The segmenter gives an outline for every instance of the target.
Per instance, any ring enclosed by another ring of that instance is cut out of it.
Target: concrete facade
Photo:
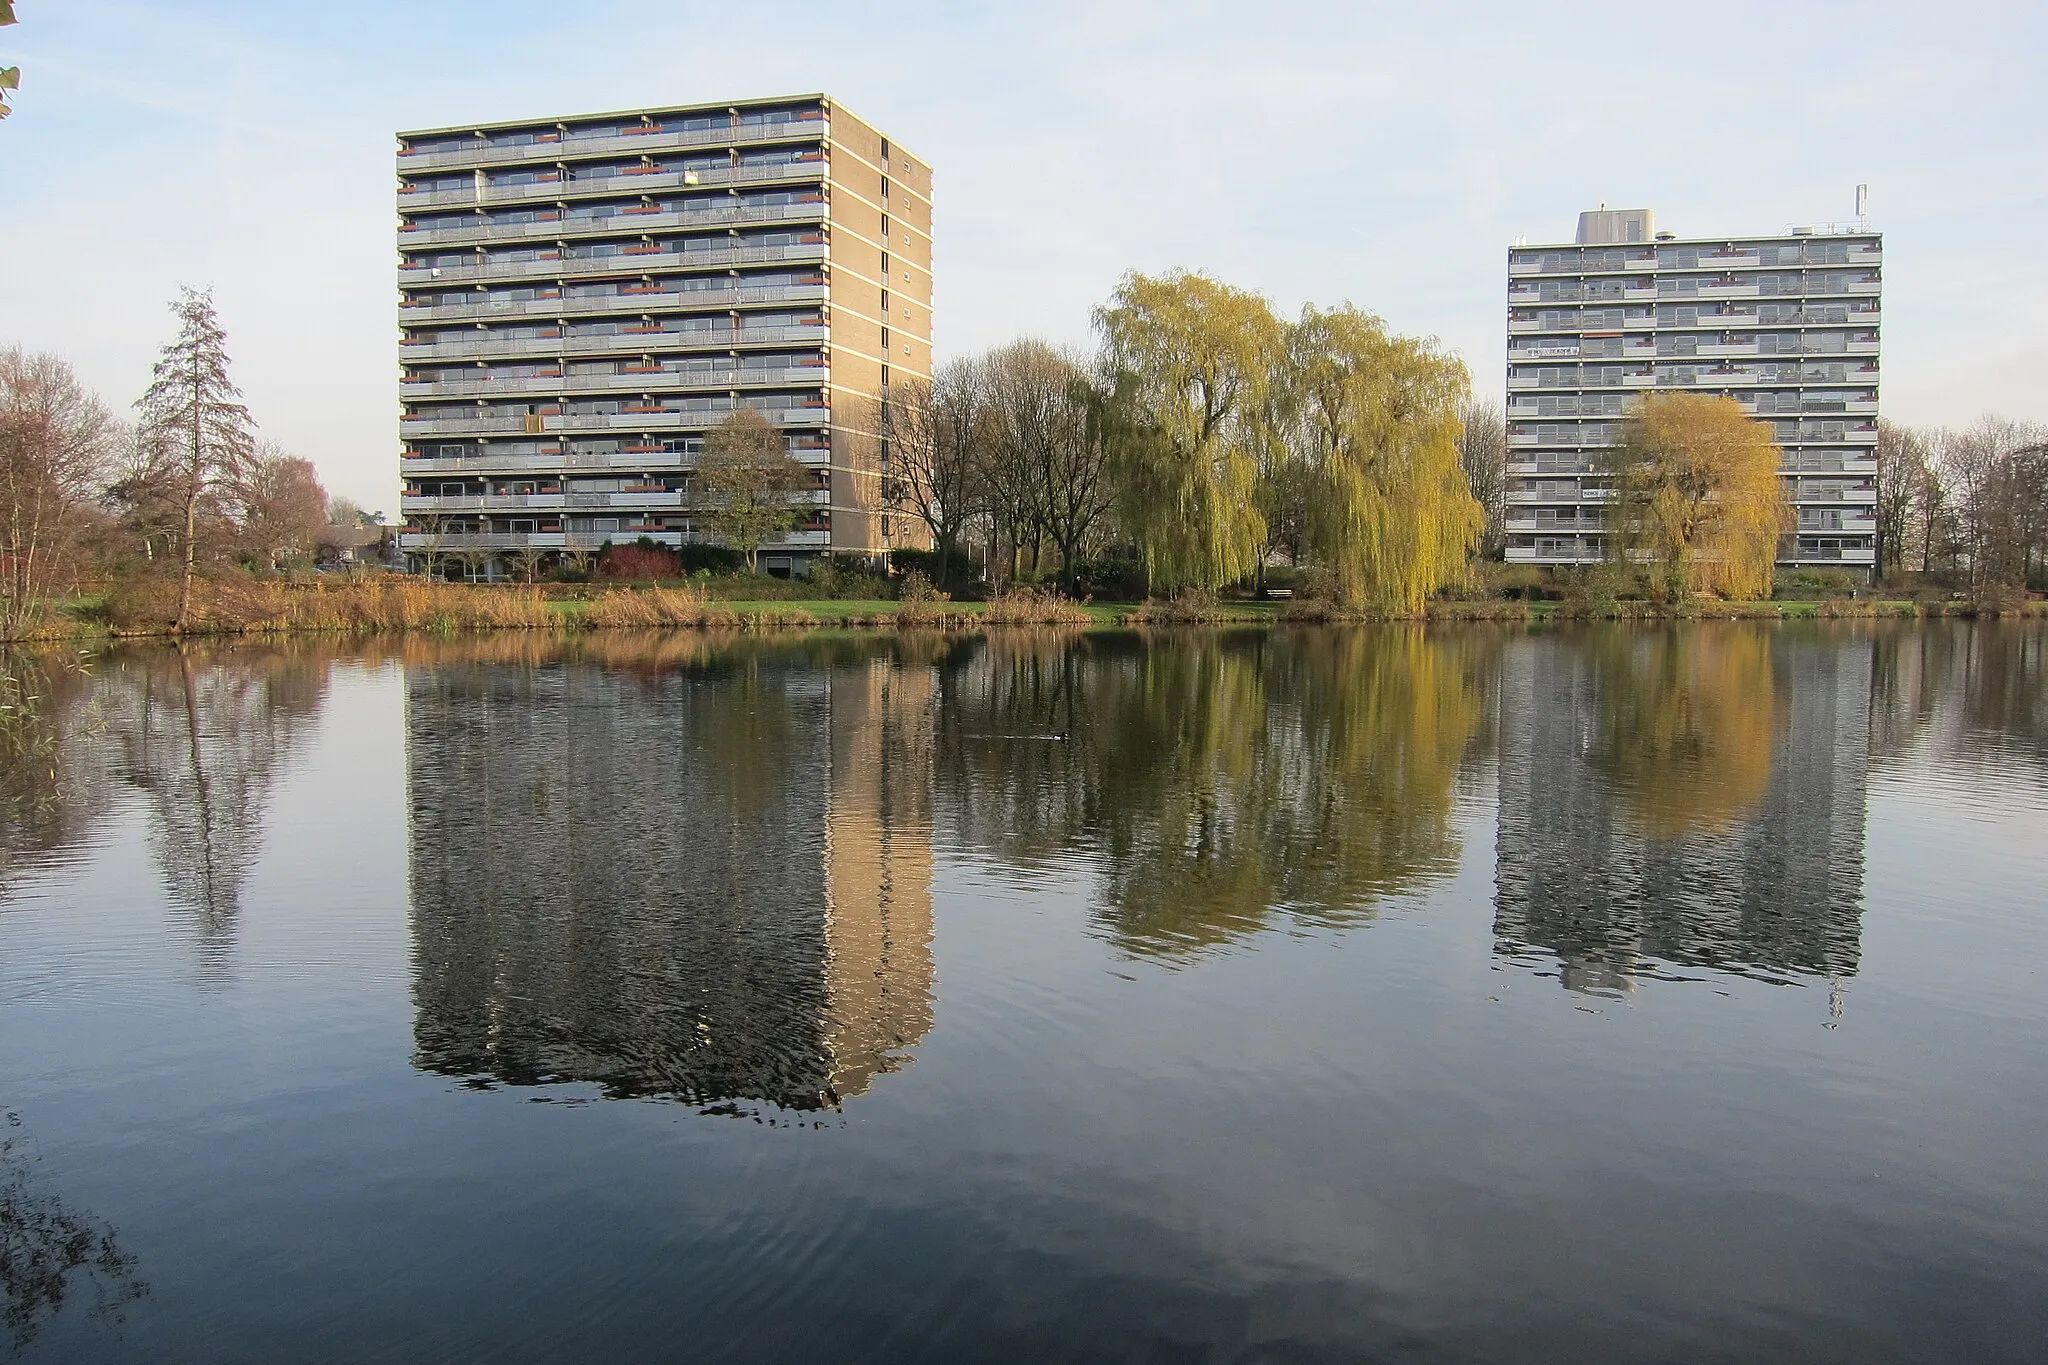
[[[1602,209],[1582,215],[1578,240],[1569,245],[1517,246],[1509,251],[1507,405],[1509,437],[1507,560],[1555,566],[1601,560],[1609,485],[1600,466],[1630,405],[1644,394],[1681,390],[1730,396],[1773,426],[1798,529],[1781,544],[1781,563],[1869,572],[1873,566],[1882,242],[1879,234],[1857,227],[1815,227],[1772,236],[1686,239],[1654,232],[1651,211]]]
[[[874,414],[878,397],[892,378],[930,378],[932,325],[932,183],[930,167],[821,94],[400,133],[397,153],[402,504],[409,525],[400,542],[412,568],[495,578],[644,537],[671,547],[708,539],[693,511],[693,472],[705,433],[742,405],[763,412],[813,474],[807,519],[760,555],[770,572],[798,572],[823,552],[875,559],[924,542],[915,519],[890,514]]]

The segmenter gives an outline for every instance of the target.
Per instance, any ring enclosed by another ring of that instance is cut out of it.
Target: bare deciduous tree
[[[982,507],[978,450],[987,410],[980,366],[975,360],[954,360],[940,369],[934,381],[908,380],[893,382],[881,403],[880,424],[895,475],[889,504],[919,519],[929,531],[938,556],[937,587],[947,589],[951,562],[968,522]]]
[[[1461,432],[1458,443],[1460,461],[1472,494],[1486,513],[1480,547],[1483,558],[1500,559],[1505,550],[1507,439],[1502,405],[1489,399],[1470,399],[1460,409]]]
[[[0,349],[0,568],[0,638],[18,639],[34,631],[63,567],[72,563],[82,535],[93,524],[95,503],[106,482],[116,437],[113,419],[103,404],[80,383],[68,364],[55,356]]]
[[[697,516],[717,537],[746,556],[750,573],[756,570],[758,549],[764,542],[793,528],[805,511],[797,496],[812,483],[809,469],[790,455],[783,434],[760,413],[750,408],[739,408],[707,435],[697,469]]]
[[[1878,422],[1876,510],[1877,539],[1875,560],[1879,579],[1904,568],[1911,538],[1916,528],[1915,505],[1926,493],[1931,465],[1931,448],[1925,436],[1917,430],[1882,419]]]
[[[328,498],[312,463],[265,442],[257,448],[255,463],[243,492],[242,542],[246,548],[274,569],[288,560],[309,558],[328,523]]]

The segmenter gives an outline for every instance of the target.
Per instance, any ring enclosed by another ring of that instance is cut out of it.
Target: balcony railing
[[[603,236],[631,236],[666,230],[826,223],[826,205],[820,204],[767,205],[736,209],[697,212],[622,213],[599,218],[566,217],[493,229],[489,227],[401,230],[400,243],[403,250],[438,244],[461,244],[488,240],[496,242],[526,236],[551,240]],[[492,277],[503,268],[535,266],[539,262],[508,262],[461,265],[399,267],[400,283],[418,283],[432,280],[457,281]],[[618,257],[571,258],[567,260],[614,260]]]
[[[830,135],[830,119],[822,114],[780,122],[693,129],[660,129],[598,137],[568,137],[500,147],[481,146],[437,151],[398,151],[397,162],[402,173],[411,174],[423,170],[496,166],[629,154],[642,154],[699,147],[734,147],[764,143],[826,140]]]
[[[511,208],[522,204],[550,204],[590,198],[616,198],[673,189],[781,185],[790,183],[821,184],[828,178],[827,162],[813,161],[686,171],[674,170],[567,181],[552,181],[488,192],[480,202],[472,192],[456,191],[417,192],[398,196],[398,209],[401,214],[416,215],[444,208]],[[477,231],[465,225],[437,228],[421,226],[402,227],[399,234],[405,243],[446,241],[436,233]],[[518,235],[534,224],[500,224],[492,228],[497,234]]]
[[[611,414],[567,414],[538,416],[538,433],[592,433],[622,431],[660,431],[704,429],[718,425],[734,410],[729,404],[698,410],[675,410]],[[437,418],[401,418],[400,427],[402,436],[481,436],[534,432],[526,414]],[[772,424],[788,427],[815,427],[829,422],[829,408],[820,405],[777,409],[758,409]]]
[[[823,322],[815,326],[787,326],[714,330],[639,332],[583,337],[567,336],[403,343],[400,358],[407,363],[434,360],[476,358],[505,359],[536,356],[573,356],[623,351],[650,354],[782,343],[821,344],[828,335]],[[815,290],[809,296],[822,303],[826,288],[821,285],[792,291]],[[739,301],[772,301],[752,299],[747,291],[727,291],[719,297],[739,294]]]
[[[411,400],[445,397],[574,394],[617,391],[660,392],[702,388],[722,390],[751,387],[822,387],[829,384],[829,366],[821,365],[773,369],[734,367],[712,370],[682,371],[661,370],[610,374],[539,376],[461,381],[400,382],[400,397]]]
[[[693,251],[633,252],[597,257],[548,257],[526,261],[500,262],[478,267],[434,267],[399,271],[401,285],[454,284],[472,281],[503,282],[562,279],[601,275],[635,276],[655,272],[672,272],[734,265],[736,257],[754,251],[799,251],[811,247],[809,254],[822,262],[827,245],[822,242],[767,248],[720,248]],[[768,259],[791,259],[782,255]]]
[[[400,324],[410,326],[436,322],[473,321],[527,317],[552,318],[577,314],[606,313],[636,314],[700,310],[750,302],[823,301],[824,286],[798,285],[746,290],[681,290],[608,294],[579,297],[545,297],[523,300],[485,300],[478,303],[401,305]],[[790,248],[766,248],[773,251],[794,250]]]

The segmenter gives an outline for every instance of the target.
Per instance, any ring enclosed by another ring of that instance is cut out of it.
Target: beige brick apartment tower
[[[423,571],[495,578],[644,537],[674,547],[706,539],[692,512],[692,476],[704,434],[738,406],[755,407],[784,430],[793,453],[815,471],[809,518],[760,557],[769,572],[800,572],[822,552],[873,558],[925,541],[915,520],[890,513],[885,502],[886,454],[874,437],[874,405],[887,383],[931,375],[932,217],[931,168],[821,94],[400,133],[397,153],[402,465],[408,563]]]

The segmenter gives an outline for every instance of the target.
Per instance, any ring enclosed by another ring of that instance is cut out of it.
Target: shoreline
[[[306,620],[260,613],[254,619],[206,621],[181,633],[165,622],[106,624],[70,616],[6,644],[15,648],[137,640],[363,636],[410,634],[445,636],[512,631],[570,635],[621,630],[693,630],[761,634],[825,630],[965,633],[1022,628],[1092,631],[1156,628],[1266,628],[1406,624],[1500,623],[1537,626],[1594,621],[1643,623],[1722,620],[1802,621],[1811,620],[2033,619],[2048,617],[2048,601],[2029,600],[1998,612],[1969,603],[1860,599],[1662,604],[1630,600],[1598,603],[1506,600],[1440,601],[1419,613],[1342,611],[1304,602],[1127,603],[1065,602],[1010,604],[820,599],[720,601],[662,588],[619,588],[593,598],[547,598],[534,589],[451,586],[432,590],[438,600],[422,609],[385,616],[346,611],[309,613]]]

